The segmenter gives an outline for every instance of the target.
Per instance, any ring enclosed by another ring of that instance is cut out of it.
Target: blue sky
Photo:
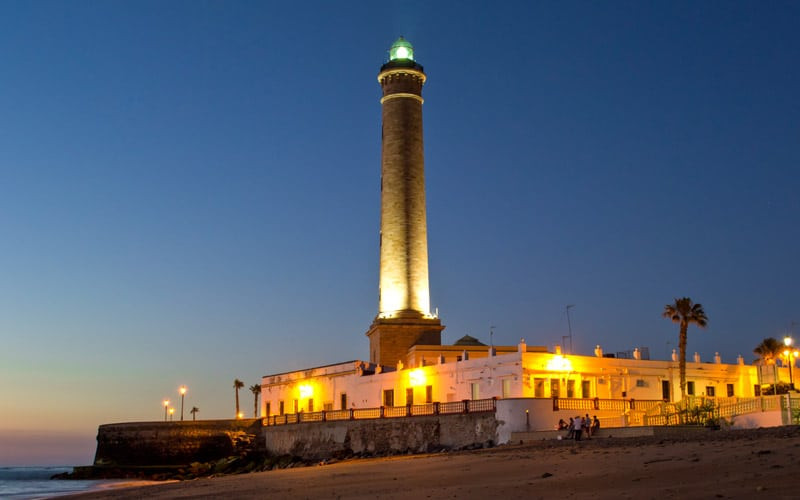
[[[431,297],[444,323],[446,343],[468,333],[487,342],[490,325],[499,344],[555,345],[568,330],[564,309],[570,303],[575,349],[588,354],[598,342],[608,353],[646,345],[660,359],[676,345],[677,329],[659,314],[674,297],[689,296],[704,305],[711,321],[706,331],[689,330],[689,351],[732,362],[767,336],[782,336],[800,317],[800,235],[800,100],[800,6],[795,2],[407,2],[392,5],[373,2],[17,2],[0,5],[0,464],[90,463],[98,423],[160,418],[162,398],[177,400],[177,386],[188,385],[186,406],[199,406],[201,419],[232,416],[234,377],[256,385],[265,374],[369,356],[365,333],[377,311],[380,150],[380,90],[375,77],[397,35],[408,37],[429,77],[424,93]],[[253,407],[250,391],[243,393],[244,409]]]

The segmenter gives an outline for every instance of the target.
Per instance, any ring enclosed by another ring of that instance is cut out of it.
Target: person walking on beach
[[[568,428],[568,432],[566,438],[567,439],[574,439],[575,427],[574,419],[570,417],[570,420]]]
[[[583,424],[582,419],[580,415],[577,415],[574,420],[574,437],[575,441],[579,441],[581,440],[582,428]]]
[[[591,439],[591,433],[592,435],[591,428],[591,419],[589,418],[589,414],[587,413],[583,419],[583,428],[585,432],[587,439]]]

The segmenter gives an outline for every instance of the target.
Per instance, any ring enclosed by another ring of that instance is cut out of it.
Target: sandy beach
[[[86,493],[69,497],[85,499],[138,498],[353,498],[360,499],[525,497],[530,498],[749,498],[797,498],[800,472],[800,428],[796,426],[758,430],[709,432],[686,440],[666,440],[654,438],[596,439],[581,442],[551,441],[503,446],[484,450],[343,461],[331,464]]]

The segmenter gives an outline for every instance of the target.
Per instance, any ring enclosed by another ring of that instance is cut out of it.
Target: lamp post
[[[180,420],[183,421],[184,419],[184,397],[187,390],[186,386],[181,386],[179,390],[179,391],[181,395],[181,415]]]
[[[164,399],[166,400],[163,401],[164,409],[165,413],[164,414],[165,418],[165,422],[167,421],[169,404],[169,400]]]
[[[787,358],[787,363],[789,366],[790,384],[790,388],[794,389],[792,368],[793,369],[794,360],[793,358],[797,356],[797,351],[791,348],[793,341],[792,337],[786,336],[784,339],[784,344],[786,347],[784,354]]]
[[[173,407],[169,408],[169,413],[170,421],[173,421],[173,416],[175,412],[175,408],[171,408]]]

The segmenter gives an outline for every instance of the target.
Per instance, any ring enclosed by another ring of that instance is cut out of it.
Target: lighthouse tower
[[[428,275],[428,265],[422,113],[422,88],[427,78],[422,67],[414,60],[413,46],[401,36],[390,48],[388,62],[381,67],[378,78],[383,91],[382,100],[381,219],[379,298],[378,314],[367,334],[370,340],[370,362],[391,366],[404,359],[409,348],[414,345],[440,345],[443,327],[438,319],[431,314]]]

